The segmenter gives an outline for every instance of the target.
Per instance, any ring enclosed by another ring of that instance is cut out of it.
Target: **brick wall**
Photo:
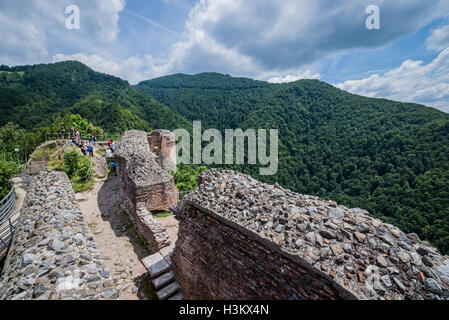
[[[449,257],[442,255],[426,241],[421,241],[416,234],[406,234],[397,228],[372,217],[367,211],[357,208],[349,209],[334,202],[293,192],[278,185],[267,185],[239,172],[220,169],[211,169],[203,172],[198,179],[198,188],[184,197],[173,209],[180,220],[178,238],[172,258],[173,267],[185,298],[190,299],[323,299],[436,300],[449,298]]]
[[[232,225],[209,212],[190,203],[184,203],[184,214],[176,214],[180,220],[179,237],[172,258],[172,267],[181,286],[184,297],[188,299],[292,299],[296,300],[305,299],[350,299],[354,297],[336,284],[326,276],[318,273],[299,261],[297,257],[293,259],[282,253],[258,236]]]

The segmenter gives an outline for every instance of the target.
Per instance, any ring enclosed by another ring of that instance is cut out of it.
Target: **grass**
[[[94,186],[94,181],[91,177],[87,182],[84,180],[72,182],[72,186],[75,193],[79,193],[84,192],[88,190],[92,190]],[[74,177],[74,180],[79,179]]]
[[[139,277],[135,278],[134,281],[137,287],[140,287],[140,289],[143,294],[147,299],[152,300],[158,300],[156,293],[155,287],[154,287],[148,274],[147,272]]]
[[[100,156],[102,156],[106,155],[106,151],[99,149],[101,148],[96,148],[95,153]]]
[[[55,160],[50,160],[47,165],[47,166],[50,170],[61,171],[63,170],[64,161],[61,159],[53,159]]]
[[[158,218],[164,218],[170,216],[174,215],[173,214],[172,212],[160,211],[153,211],[151,212],[153,216],[153,217]]]

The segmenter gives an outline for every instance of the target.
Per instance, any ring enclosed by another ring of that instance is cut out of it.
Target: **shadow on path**
[[[121,208],[119,202],[119,179],[115,173],[109,173],[108,177],[98,192],[98,196],[97,200],[99,209],[101,213],[101,217],[103,221],[107,221],[110,225],[116,237],[128,237],[134,251],[140,260],[151,254],[151,253],[147,247],[145,241],[138,233],[134,223],[129,217]]]

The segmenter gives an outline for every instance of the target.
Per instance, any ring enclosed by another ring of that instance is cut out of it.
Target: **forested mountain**
[[[270,90],[276,86],[266,82],[243,78],[234,78],[229,76],[216,73],[204,73],[192,76],[181,74],[177,74],[139,83],[136,88],[141,91],[164,103],[180,114],[190,120],[201,120],[204,126],[210,128],[224,129],[238,127],[241,123],[247,119],[249,113],[260,108],[262,100],[272,91]]]
[[[295,191],[335,200],[349,207],[361,207],[408,232],[417,232],[421,238],[429,240],[445,253],[449,253],[449,115],[425,106],[363,97],[351,94],[317,80],[302,80],[287,84],[275,84],[213,73],[205,73],[193,76],[177,74],[143,82],[134,87],[119,78],[95,72],[81,63],[72,61],[52,64],[14,67],[0,66],[0,126],[11,132],[5,124],[11,122],[30,132],[41,127],[55,128],[55,119],[72,114],[78,114],[87,121],[109,133],[116,133],[133,128],[145,130],[156,128],[174,129],[181,127],[188,128],[193,120],[202,120],[203,129],[252,128],[279,129],[279,170],[275,176],[259,176],[258,166],[231,166],[268,183],[276,182]]]
[[[192,76],[175,75],[142,82],[135,88],[152,96],[189,120],[202,120],[203,128],[254,128],[279,129],[279,170],[276,176],[258,176],[258,166],[245,166],[239,169],[265,182],[276,182],[295,191],[335,200],[350,207],[361,207],[386,221],[394,224],[409,232],[416,232],[422,238],[429,240],[445,253],[449,253],[449,115],[435,109],[415,104],[397,102],[354,95],[317,80],[302,80],[287,84],[273,84],[209,73]]]
[[[2,115],[0,119],[0,126],[10,122],[18,124],[25,129],[33,129],[51,124],[56,117],[71,113],[77,113],[87,120],[111,133],[122,132],[127,129],[134,128],[146,130],[153,128],[165,127],[170,129],[188,125],[184,119],[168,108],[150,97],[139,92],[131,86],[127,82],[112,76],[96,72],[81,63],[73,61],[67,61],[51,64],[42,64],[30,66],[19,66],[10,68],[4,65],[0,67],[0,111]]]

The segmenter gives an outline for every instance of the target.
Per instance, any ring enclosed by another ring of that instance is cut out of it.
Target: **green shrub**
[[[80,155],[75,148],[71,148],[64,153],[64,172],[71,178],[73,177],[75,173],[79,168],[79,162]]]
[[[19,171],[19,167],[16,162],[10,161],[4,161],[0,160],[0,200],[7,196],[9,192],[11,187],[11,183],[10,181],[14,175],[16,175]]]
[[[180,192],[193,190],[197,187],[198,183],[198,175],[208,168],[204,166],[190,165],[181,164],[177,166],[177,171],[169,173],[173,175],[175,182],[176,186]]]

